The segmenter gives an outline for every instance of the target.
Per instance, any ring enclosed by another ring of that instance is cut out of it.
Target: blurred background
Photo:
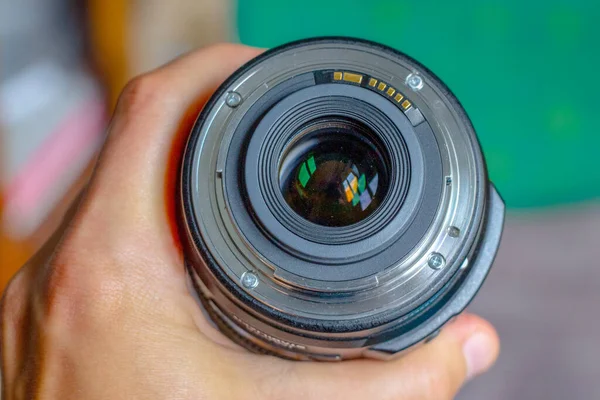
[[[490,174],[509,207],[507,225],[497,263],[471,309],[491,320],[498,328],[504,347],[498,363],[489,374],[467,385],[458,398],[463,400],[480,399],[600,399],[600,181],[600,46],[600,2],[580,0],[493,0],[453,2],[439,1],[407,3],[395,0],[295,1],[265,0],[0,0],[0,292],[14,273],[55,228],[69,203],[87,180],[118,93],[130,77],[155,67],[191,49],[220,41],[235,41],[267,48],[295,39],[321,35],[350,35],[386,43],[420,60],[446,82],[465,106],[479,134],[488,162]]]

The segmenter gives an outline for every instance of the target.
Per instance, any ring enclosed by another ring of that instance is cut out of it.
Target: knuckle
[[[0,300],[0,315],[2,323],[1,325],[14,325],[18,323],[19,316],[24,300],[24,290],[25,290],[22,273],[18,273],[9,284],[5,290]]]
[[[118,279],[112,279],[109,275],[105,276],[99,271],[107,270],[108,266],[91,255],[96,261],[92,264],[86,255],[66,249],[59,252],[49,263],[43,300],[44,306],[44,315],[47,323],[53,326],[72,328],[76,327],[85,328],[91,325],[95,326],[116,317],[123,298],[124,289],[122,281]]]
[[[47,321],[72,321],[76,315],[82,315],[82,311],[87,305],[87,301],[86,297],[89,291],[84,289],[84,284],[78,277],[78,264],[68,255],[61,253],[54,258],[48,266],[45,284],[45,292],[43,293],[44,315]]]
[[[165,88],[161,81],[155,72],[151,72],[136,77],[127,83],[122,92],[118,103],[118,107],[121,111],[132,113],[155,107],[159,103]]]

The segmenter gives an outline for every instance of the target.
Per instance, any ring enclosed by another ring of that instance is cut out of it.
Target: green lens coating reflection
[[[376,146],[374,133],[364,126],[354,121],[339,119],[324,119],[311,123],[301,131],[285,153],[280,168],[280,186],[284,197],[289,206],[302,217],[317,224],[327,226],[347,226],[362,221],[375,211],[383,199],[387,190],[387,171],[385,158],[380,146]]]

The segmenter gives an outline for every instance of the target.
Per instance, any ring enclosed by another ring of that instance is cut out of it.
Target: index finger
[[[110,277],[115,284],[125,282],[150,292],[160,290],[187,294],[175,216],[176,186],[180,159],[187,136],[201,107],[218,85],[238,67],[261,51],[240,45],[222,44],[202,49],[180,58],[163,67],[135,79],[127,85],[120,98],[110,125],[108,137],[87,190],[78,210],[56,253],[57,265],[69,265],[69,272],[52,270],[55,277],[72,277],[75,286],[82,286],[81,280],[88,282],[104,282]],[[90,268],[90,260],[95,264]]]
[[[232,44],[221,44],[202,49],[182,57],[156,70],[135,79],[129,83],[121,95],[110,126],[108,138],[101,155],[85,201],[80,212],[81,219],[92,223],[95,235],[98,231],[110,232],[113,238],[136,240],[137,246],[145,246],[149,251],[154,250],[162,243],[168,243],[163,249],[170,250],[173,246],[175,230],[173,225],[175,188],[180,158],[186,138],[201,107],[220,83],[236,69],[251,58],[260,53],[258,49]]]

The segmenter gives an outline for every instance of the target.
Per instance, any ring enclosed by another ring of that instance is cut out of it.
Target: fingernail
[[[466,360],[467,370],[467,380],[482,373],[490,367],[494,360],[493,345],[491,338],[489,336],[482,333],[476,333],[466,341],[463,347],[463,353]]]

